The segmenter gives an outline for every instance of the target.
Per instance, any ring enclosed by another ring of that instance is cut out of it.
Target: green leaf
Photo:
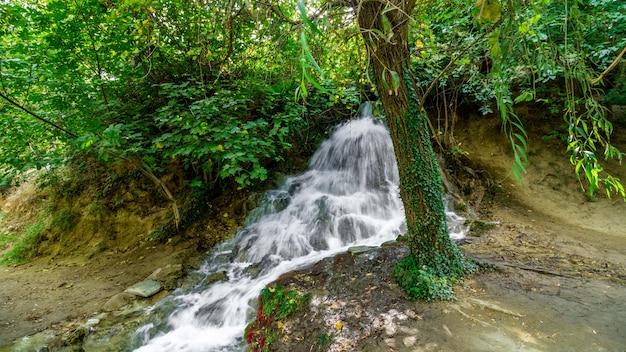
[[[532,101],[534,98],[534,93],[531,91],[527,91],[529,90],[522,92],[519,96],[515,98],[514,103],[516,104],[522,102]]]
[[[512,121],[513,120],[509,121],[512,125],[518,129],[523,135],[527,137],[527,134],[523,126],[520,122]]]
[[[299,87],[300,88],[299,92],[302,97],[305,98],[308,96],[308,92],[306,86],[306,80],[305,82],[306,73],[304,72],[303,74],[304,76]]]
[[[390,73],[392,80],[392,86],[393,90],[396,95],[398,94],[398,90],[400,86],[400,78],[397,72],[395,71],[390,71]]]
[[[397,9],[397,7],[393,6],[387,6],[387,8],[386,6],[384,10],[383,8],[382,14],[386,14],[386,13]]]
[[[314,86],[314,87],[323,92],[330,95],[331,93],[317,82],[314,78],[309,75],[308,74],[306,71],[303,71],[303,74],[306,80]]]
[[[313,31],[321,36],[323,36],[323,34],[318,28],[308,17],[304,0],[298,0],[297,2],[297,6],[299,10],[300,14],[300,16],[302,19]]]
[[[519,185],[522,185],[520,168],[518,163],[514,163],[513,168],[513,175],[516,181]]]
[[[308,60],[318,72],[322,73],[323,72],[322,70],[314,58],[309,50],[305,50],[305,54]]]
[[[386,78],[386,69],[383,73],[381,77],[382,79],[382,83],[385,90],[391,95],[392,91],[390,88]]]
[[[521,159],[526,160],[527,160],[525,149],[521,146],[517,144],[514,144],[514,147],[516,156],[519,156]]]
[[[476,6],[479,10],[478,20],[480,23],[487,22],[494,22],[500,19],[501,14],[500,13],[500,5],[498,0],[477,0]]]
[[[389,33],[392,29],[392,25],[390,21],[387,16],[383,13],[381,17],[382,24],[384,29],[385,33]]]
[[[370,30],[382,38],[383,40],[388,41],[388,36],[384,33],[378,29],[373,28],[373,29]],[[375,45],[374,41],[370,39],[370,44],[373,49],[375,46]]]
[[[493,59],[498,59],[501,53],[500,42],[499,44],[500,36],[500,32],[498,31],[494,31],[494,32],[489,38],[488,43],[490,47],[490,57]]]
[[[521,135],[517,133],[513,133],[513,134],[522,144],[524,149],[527,149],[526,139]]]

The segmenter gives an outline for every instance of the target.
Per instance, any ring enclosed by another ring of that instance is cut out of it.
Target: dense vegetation
[[[401,141],[410,154],[432,139],[439,148],[455,152],[454,125],[461,107],[483,114],[499,114],[515,156],[513,173],[518,179],[526,163],[527,138],[523,119],[516,114],[517,104],[536,104],[546,108],[545,120],[557,120],[554,136],[562,136],[581,184],[592,194],[600,187],[625,197],[621,182],[603,170],[601,158],[622,158],[623,154],[609,143],[613,127],[609,107],[626,101],[625,66],[622,57],[626,44],[626,4],[612,0],[531,1],[459,0],[410,2],[380,1],[373,13],[366,15],[360,2],[282,1],[123,0],[31,1],[3,1],[0,7],[0,123],[4,132],[0,137],[0,188],[12,183],[15,176],[34,168],[55,169],[69,163],[77,165],[95,159],[103,165],[124,162],[138,169],[172,205],[177,225],[180,221],[177,205],[181,191],[173,192],[162,180],[162,175],[175,172],[183,175],[180,189],[201,194],[231,186],[246,187],[268,178],[268,170],[293,153],[293,146],[313,146],[318,127],[341,116],[352,116],[361,101],[381,98],[388,116],[394,97],[403,96],[406,102],[402,113],[421,119],[410,129],[421,138],[418,146],[409,139]],[[376,51],[388,44],[389,50],[406,45],[407,62],[401,67],[384,66]],[[447,283],[446,272],[425,271],[433,281]],[[419,197],[409,203],[416,210],[426,201]],[[441,226],[440,205],[432,205],[439,217],[432,221]],[[400,16],[406,3],[411,3],[406,17]]]
[[[104,161],[128,159],[158,174],[177,162],[188,171],[189,186],[206,186],[230,177],[243,187],[266,177],[268,161],[282,159],[294,138],[307,122],[335,104],[353,112],[374,83],[366,69],[367,61],[352,8],[312,3],[307,7],[313,14],[303,20],[295,3],[278,1],[269,3],[182,1],[90,1],[7,1],[0,10],[0,79],[2,138],[0,153],[3,185],[14,175],[32,168],[57,167],[78,154],[89,154]],[[600,82],[592,81],[611,64],[626,45],[626,5],[607,0],[559,2],[539,1],[507,3],[457,1],[417,3],[410,29],[410,43],[417,86],[422,94],[432,82],[436,82],[428,95],[443,117],[453,113],[460,103],[477,105],[482,113],[513,114],[512,104],[531,100],[546,105],[556,118],[567,118],[573,160],[591,174],[600,171],[592,166],[594,156],[581,151],[604,147],[612,128],[606,117],[606,103],[624,103],[623,63],[600,77]],[[524,148],[523,130],[517,118],[508,118],[514,150]],[[390,74],[380,88],[393,90],[397,78]],[[433,133],[449,133],[450,124],[436,123]],[[387,27],[388,33],[369,32],[370,36],[386,36],[394,31]],[[622,155],[607,147],[609,156]],[[446,147],[453,147],[446,136]]]
[[[166,1],[80,2],[50,1],[44,5],[36,2],[24,7],[23,2],[12,2],[2,5],[1,39],[2,51],[2,120],[3,129],[1,159],[4,184],[15,174],[32,168],[55,167],[80,155],[88,155],[106,162],[131,161],[148,173],[160,174],[173,165],[184,167],[188,186],[211,187],[220,180],[231,179],[243,187],[267,177],[266,164],[284,158],[284,152],[301,132],[307,120],[319,115],[341,98],[351,110],[358,105],[359,97],[353,90],[354,82],[332,97],[311,97],[309,105],[294,99],[300,47],[298,36],[282,10],[270,7],[255,12],[252,8],[243,9],[236,4]]]

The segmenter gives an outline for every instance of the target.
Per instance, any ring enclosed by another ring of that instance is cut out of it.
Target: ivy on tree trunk
[[[409,91],[407,81],[410,74],[410,54],[408,39],[409,16],[415,5],[415,0],[363,1],[358,10],[358,22],[371,59],[371,63],[377,82],[382,103],[385,110],[400,174],[400,192],[405,208],[407,227],[407,239],[411,254],[399,263],[395,276],[412,298],[449,298],[451,294],[451,283],[464,276],[470,269],[471,265],[463,256],[460,250],[449,237],[444,208],[440,175],[428,131],[426,111],[419,109],[419,103],[413,91]]]

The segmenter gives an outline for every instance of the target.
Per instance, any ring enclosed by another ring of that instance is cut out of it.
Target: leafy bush
[[[420,267],[417,263],[413,255],[409,255],[398,262],[395,271],[395,277],[400,286],[404,289],[410,299],[421,299],[428,301],[433,299],[444,300],[448,300],[453,298],[453,292],[452,285],[457,282],[457,278],[440,276],[431,268],[424,267]]]
[[[105,161],[125,159],[158,173],[163,172],[174,159],[188,170],[187,186],[210,187],[221,180],[233,180],[242,188],[267,177],[267,165],[280,159],[283,152],[290,147],[290,137],[303,126],[302,109],[293,99],[294,86],[287,71],[297,64],[298,47],[294,35],[284,35],[287,24],[280,20],[285,14],[268,11],[267,16],[253,15],[253,8],[234,12],[219,2],[189,7],[177,0],[120,3],[91,0],[79,3],[54,0],[26,7],[14,1],[2,3],[0,10],[4,15],[0,22],[0,50],[5,54],[2,58],[2,102],[0,106],[0,124],[5,132],[0,138],[0,188],[17,172],[65,163],[67,153],[92,154]],[[259,29],[256,21],[263,23],[263,30]]]

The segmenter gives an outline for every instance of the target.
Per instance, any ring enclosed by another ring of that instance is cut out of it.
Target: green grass
[[[2,254],[0,258],[0,264],[9,265],[21,265],[28,261],[31,257],[39,241],[41,232],[45,226],[45,222],[35,222],[27,227],[23,236],[7,234],[4,233],[0,234],[0,248],[6,248],[12,244],[11,248]]]
[[[4,233],[0,233],[0,251],[2,251],[6,249],[11,244],[15,242],[19,237],[18,235],[14,234]]]

